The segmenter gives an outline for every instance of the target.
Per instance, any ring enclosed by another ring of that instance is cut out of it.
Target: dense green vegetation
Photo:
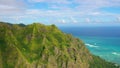
[[[12,24],[0,22],[0,68],[118,68],[120,67],[115,66],[115,64],[108,62],[107,62],[104,60],[89,53],[88,49],[87,49],[82,41],[76,38],[69,34],[66,34],[59,30],[55,25],[51,25],[47,26],[42,24],[37,23],[29,24],[31,25],[17,24]]]

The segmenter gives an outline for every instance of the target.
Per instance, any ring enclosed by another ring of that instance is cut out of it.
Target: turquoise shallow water
[[[91,53],[101,57],[102,58],[108,61],[120,64],[120,27],[112,26],[104,26],[88,27],[81,27],[83,26],[79,27],[75,27],[71,26],[73,27],[59,27],[63,32],[71,34],[74,36],[75,36],[83,40],[83,42],[84,42]]]
[[[120,37],[99,37],[85,36],[76,36],[79,38],[83,40],[85,44],[92,54],[97,55],[106,60],[112,62],[120,64]]]

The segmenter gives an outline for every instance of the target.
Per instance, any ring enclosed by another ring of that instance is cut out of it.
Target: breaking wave
[[[87,46],[95,48],[98,48],[99,46],[88,44],[84,44]]]
[[[120,56],[120,53],[114,52],[111,53],[114,55]]]

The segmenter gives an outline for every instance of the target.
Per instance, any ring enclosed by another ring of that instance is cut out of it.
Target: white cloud
[[[111,6],[110,5],[112,6],[119,5],[120,1],[120,0],[27,0],[30,2],[39,2],[52,3],[59,3],[64,4],[77,3],[81,5],[95,5],[96,6],[97,5],[102,6],[103,4],[103,6],[107,5]]]
[[[60,22],[63,24],[67,23],[66,22],[63,18]]]
[[[0,16],[6,16],[6,18],[9,16],[16,16],[11,19],[13,19],[18,20],[24,18],[31,18],[36,20],[41,17],[46,18],[46,17],[49,18],[58,18],[63,19],[65,20],[60,20],[59,22],[65,23],[69,21],[67,20],[63,18],[66,17],[72,21],[74,23],[75,23],[79,22],[78,18],[82,18],[87,22],[91,22],[90,17],[91,16],[95,16],[93,17],[98,16],[100,17],[105,16],[110,16],[114,18],[114,17],[118,17],[117,20],[120,21],[120,14],[109,13],[107,12],[101,12],[103,11],[98,8],[101,8],[115,6],[116,6],[120,7],[120,0],[26,0],[29,1],[29,8],[26,8],[26,4],[24,3],[27,3],[22,0],[0,0]],[[36,6],[36,3],[39,4],[41,3],[39,2],[43,3],[43,2],[47,4],[49,6],[41,8],[38,8],[28,9],[34,6],[30,6],[32,5]],[[15,17],[20,16],[22,17],[17,18]],[[75,7],[74,4],[77,4]],[[53,19],[57,21],[59,20]],[[50,9],[45,9],[48,8]],[[56,10],[51,10],[54,9]],[[74,7],[71,7],[72,6]],[[31,16],[33,17],[30,17]]]
[[[0,5],[0,9],[15,9],[15,7],[6,5]]]
[[[105,7],[112,6],[120,6],[119,2],[120,4],[120,0],[75,0],[75,3],[83,4],[80,6],[93,7],[98,7],[96,8],[101,7],[107,6]]]
[[[24,13],[24,8],[25,10],[26,4],[22,1],[24,0],[6,0],[8,1],[4,0],[0,0],[0,15],[9,15],[22,14]]]
[[[26,10],[26,14],[31,15],[37,15],[41,16],[45,17],[43,16],[54,17],[64,17],[62,16],[66,17],[77,16],[82,14],[82,13],[78,11],[76,12],[73,10],[46,10],[32,9],[28,10],[30,9]]]
[[[27,9],[25,12],[25,14],[30,15],[35,15],[45,17],[66,17],[70,18],[71,20],[75,22],[76,18],[75,20],[76,17],[81,17],[94,16],[114,16],[112,17],[116,16],[120,16],[119,14],[110,13],[106,12],[94,11],[96,12],[92,11],[87,12],[89,11],[78,11],[69,9],[67,10],[47,10],[33,9]],[[73,17],[74,17],[75,18],[73,18]],[[72,18],[71,18],[71,17],[72,17]]]
[[[0,10],[0,15],[8,16],[11,15],[24,15],[24,9],[19,9],[15,8],[17,9],[4,9]]]
[[[90,18],[86,18],[86,22],[89,23],[91,22]]]
[[[71,19],[73,23],[77,23],[77,20],[76,20],[72,17],[69,18]]]
[[[42,10],[36,9],[27,9],[26,12],[26,14],[39,14],[41,11]]]
[[[119,6],[120,8],[120,0],[27,0],[32,3],[37,3],[42,2],[46,3],[50,5],[58,5],[56,6],[50,6],[53,8],[64,8],[65,7],[70,8],[69,5],[72,4],[70,5],[74,4],[77,4],[76,8],[72,8],[74,9],[85,10],[91,10],[100,8],[105,7],[115,6]],[[62,5],[64,6],[59,6]]]
[[[117,17],[118,22],[120,22],[120,17]]]
[[[5,6],[10,7],[23,7],[24,6],[25,8],[25,2],[24,4],[23,0],[6,0],[8,1],[4,0],[0,0],[0,5],[4,6],[7,7]]]
[[[35,3],[42,2],[49,3],[53,3],[62,4],[60,3],[64,4],[67,4],[71,1],[65,0],[27,0],[32,3],[34,2]]]
[[[89,14],[97,16],[95,15],[101,15],[101,13],[99,12],[93,12]]]

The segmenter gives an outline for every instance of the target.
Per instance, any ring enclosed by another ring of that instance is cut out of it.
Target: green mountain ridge
[[[72,35],[64,33],[58,29],[55,25],[49,25],[47,26],[43,24],[35,23],[29,25],[19,24],[10,24],[2,22],[0,24],[0,68],[119,68],[119,66],[118,66],[113,63],[108,62],[104,60],[97,56],[92,55],[85,46],[83,42],[79,39],[73,37]]]

